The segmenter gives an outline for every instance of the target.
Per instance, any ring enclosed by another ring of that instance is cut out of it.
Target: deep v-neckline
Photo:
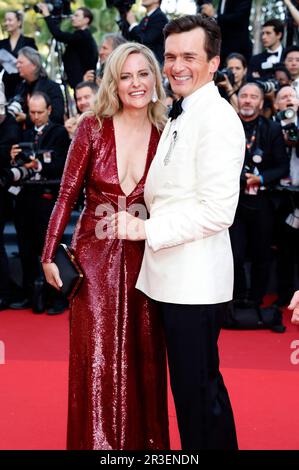
[[[112,117],[111,119],[112,131],[113,135],[114,155],[114,159],[116,171],[117,180],[119,188],[122,194],[127,198],[132,195],[139,186],[145,177],[146,174],[148,169],[149,156],[150,148],[150,144],[152,140],[153,136],[154,127],[152,124],[151,128],[150,137],[148,142],[146,159],[143,173],[140,179],[136,184],[130,193],[126,194],[121,185],[120,180],[118,168],[117,151],[116,141],[115,130],[113,119]]]

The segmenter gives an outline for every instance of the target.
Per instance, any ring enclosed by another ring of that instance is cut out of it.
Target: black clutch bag
[[[75,296],[83,280],[83,273],[71,249],[64,244],[60,244],[57,249],[55,257],[53,261],[57,266],[59,270],[60,276],[63,284],[61,288],[61,292],[68,298],[70,299]]]

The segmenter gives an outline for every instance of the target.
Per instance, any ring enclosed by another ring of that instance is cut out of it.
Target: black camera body
[[[216,85],[221,82],[223,82],[226,78],[227,77],[232,86],[233,84],[234,86],[235,80],[234,75],[230,68],[224,68],[221,70],[217,70],[214,76],[214,81]]]
[[[284,110],[281,111],[276,114],[276,119],[281,125],[282,130],[283,130],[286,137],[286,139],[290,144],[290,145],[294,144],[293,145],[297,143],[299,138],[297,126],[295,122],[296,118],[296,112],[293,108],[289,107]],[[283,124],[282,121],[287,121]]]
[[[135,0],[106,0],[106,4],[108,8],[112,8],[115,7],[119,12],[121,16],[125,15],[131,8],[135,2]]]
[[[22,142],[17,144],[21,148],[22,152],[21,152],[16,156],[15,165],[19,167],[25,165],[23,164],[29,163],[32,161],[30,157],[33,156],[38,159],[43,160],[44,156],[47,155],[51,154],[51,150],[42,149],[38,149],[36,143],[32,142]]]
[[[43,0],[43,3],[47,3],[49,11],[51,15],[51,16],[58,17],[67,16],[71,15],[71,13],[70,0]],[[36,3],[33,8],[36,13],[42,13],[38,5]]]
[[[15,163],[16,166],[21,166],[32,161],[30,157],[36,155],[36,146],[37,145],[32,142],[21,142],[17,145],[21,148],[22,152],[21,152],[16,156]]]
[[[282,126],[282,130],[285,132],[287,141],[291,143],[292,144],[296,144],[298,141],[299,136],[298,135],[298,129],[295,123],[291,123],[284,126]]]

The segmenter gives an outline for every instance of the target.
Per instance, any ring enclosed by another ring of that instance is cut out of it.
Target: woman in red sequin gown
[[[70,353],[68,427],[67,448],[107,450],[169,449],[164,338],[159,317],[153,305],[135,286],[142,259],[144,247],[143,243],[109,237],[109,224],[106,232],[108,217],[114,212],[125,208],[134,212],[144,206],[143,193],[145,179],[159,140],[159,131],[164,123],[161,100],[163,95],[159,70],[152,53],[144,46],[128,43],[121,46],[111,56],[106,66],[105,73],[97,99],[95,114],[84,117],[77,130],[70,148],[61,185],[59,196],[50,220],[42,259],[46,278],[53,285],[58,287],[60,282],[57,266],[52,261],[73,207],[83,185],[85,189],[85,206],[76,227],[72,242],[75,254],[84,272],[84,281],[78,293],[71,302],[70,315]],[[122,147],[128,146],[140,153],[140,147],[146,149],[140,161],[127,160]],[[142,138],[138,140],[138,131],[141,122],[145,123]],[[124,128],[128,123],[132,123],[130,135],[126,134]]]

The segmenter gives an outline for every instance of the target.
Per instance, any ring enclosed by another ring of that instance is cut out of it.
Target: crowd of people
[[[147,15],[138,23],[131,10],[126,12],[120,33],[108,33],[98,49],[89,29],[94,15],[85,7],[78,8],[72,16],[73,32],[63,32],[46,4],[37,4],[53,37],[67,45],[63,58],[68,86],[73,89],[77,115],[68,117],[61,85],[49,79],[33,39],[21,35],[22,18],[19,12],[7,11],[4,24],[9,38],[0,41],[0,47],[15,57],[15,74],[4,70],[0,130],[0,310],[30,308],[36,313],[61,314],[69,303],[60,293],[61,279],[53,258],[75,204],[81,198],[85,201],[71,244],[85,275],[83,285],[71,302],[71,326],[68,437],[68,449],[169,449],[167,423],[165,336],[172,387],[183,449],[237,449],[237,440],[229,397],[219,370],[217,341],[221,327],[230,312],[254,309],[263,320],[263,302],[269,284],[272,256],[276,252],[277,298],[272,306],[276,317],[268,326],[275,332],[285,332],[281,311],[289,303],[295,288],[299,226],[299,121],[299,45],[283,46],[285,26],[278,18],[266,21],[262,28],[263,52],[254,56],[248,30],[251,0],[221,0],[217,13],[210,2],[201,2],[200,14],[169,21],[161,9],[161,1],[142,0]],[[10,279],[9,264],[5,248],[4,227],[10,217],[15,223],[23,278],[22,290],[17,292]],[[290,1],[283,1],[298,24],[298,11]],[[295,323],[298,317],[295,296],[292,305]],[[191,377],[188,363],[195,365]],[[167,117],[169,101],[174,103]]]

